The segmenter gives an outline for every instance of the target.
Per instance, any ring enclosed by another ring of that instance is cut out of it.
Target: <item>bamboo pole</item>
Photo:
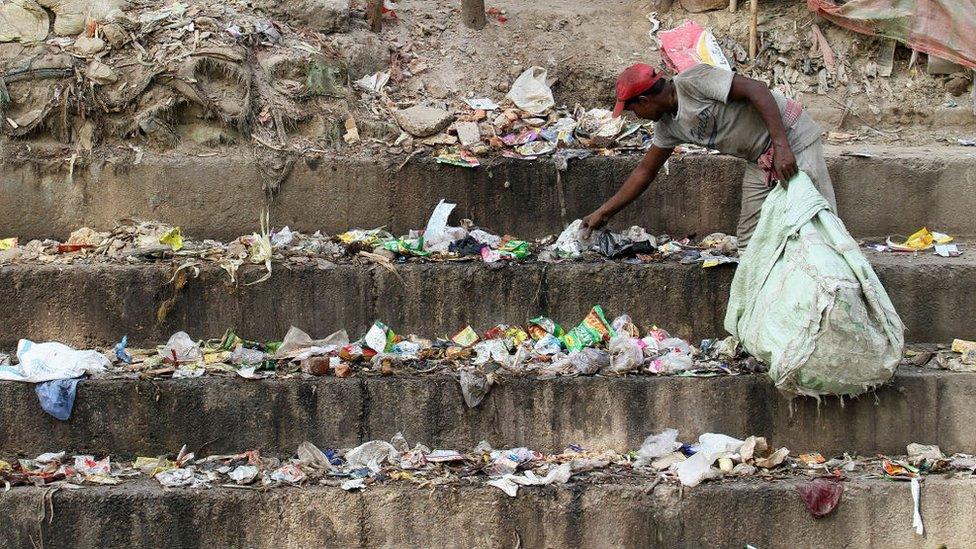
[[[462,0],[462,21],[465,26],[477,30],[482,30],[486,25],[487,21],[486,17],[485,4],[485,0]]]
[[[730,0],[729,9],[730,13],[735,13],[737,10],[738,4],[738,0]]]
[[[749,41],[749,47],[750,61],[755,62],[758,51],[758,35],[757,31],[758,23],[758,0],[750,0],[750,7],[751,19]]]

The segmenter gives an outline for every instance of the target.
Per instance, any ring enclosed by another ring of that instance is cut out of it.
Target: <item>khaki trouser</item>
[[[737,234],[740,250],[745,248],[757,226],[764,201],[772,189],[766,183],[766,174],[753,162],[748,162],[746,168],[742,185],[742,195],[740,216],[737,228]],[[805,172],[811,179],[815,186],[827,201],[833,211],[837,212],[836,201],[833,187],[824,158],[822,141],[818,140],[801,151],[794,152],[799,170]]]

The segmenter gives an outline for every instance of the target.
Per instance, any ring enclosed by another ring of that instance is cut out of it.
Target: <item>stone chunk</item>
[[[729,0],[680,0],[681,6],[686,10],[693,13],[696,13],[715,10],[728,8],[729,4]]]
[[[80,35],[75,41],[73,47],[78,54],[87,57],[92,56],[102,51],[105,47],[105,42],[101,39],[97,37],[90,38],[84,35]]]
[[[395,117],[401,128],[408,133],[416,137],[426,137],[434,135],[442,131],[452,122],[454,117],[447,110],[423,106],[415,106],[403,110],[397,111]]]
[[[270,11],[283,14],[314,30],[325,33],[345,32],[349,30],[350,12],[348,0],[290,0],[286,2],[282,2],[267,0],[261,0],[257,5]]]

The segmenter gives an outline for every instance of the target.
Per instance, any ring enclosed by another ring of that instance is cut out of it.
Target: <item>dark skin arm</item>
[[[785,187],[788,181],[794,177],[798,172],[795,156],[788,142],[786,129],[783,123],[781,114],[774,98],[767,87],[762,82],[738,75],[734,75],[727,101],[749,101],[758,112],[766,127],[771,139],[773,150],[773,164],[775,177],[780,180]]]
[[[607,200],[602,206],[582,220],[582,224],[584,236],[588,238],[591,231],[603,227],[612,216],[632,202],[645,191],[673,152],[673,148],[660,148],[652,145],[638,166],[634,169],[614,196]]]
[[[734,74],[727,101],[748,101],[754,106],[767,128],[773,148],[773,163],[774,175],[786,186],[788,180],[795,176],[798,172],[795,156],[789,144],[787,133],[777,103],[768,88],[762,82]],[[644,192],[672,153],[674,149],[664,149],[652,146],[645,155],[638,167],[633,170],[616,194],[595,211],[583,219],[583,231],[587,237],[592,230],[603,227],[609,218],[628,205]],[[677,113],[676,98],[672,88],[669,95],[665,95],[666,107]],[[661,101],[657,99],[651,100],[640,98],[645,101]]]

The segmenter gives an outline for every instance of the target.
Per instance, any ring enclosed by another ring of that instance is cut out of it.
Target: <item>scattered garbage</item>
[[[94,350],[77,350],[57,342],[36,343],[22,338],[18,343],[16,355],[19,363],[13,365],[0,363],[0,380],[29,382],[35,383],[79,377],[88,374],[103,372],[111,363],[107,357]]]
[[[810,514],[819,519],[828,515],[839,505],[845,482],[876,478],[880,472],[889,478],[910,481],[914,505],[913,528],[922,529],[919,508],[921,479],[927,474],[950,474],[963,478],[975,477],[976,457],[957,453],[950,458],[922,461],[917,469],[900,456],[855,456],[846,453],[830,459],[808,460],[790,457],[785,449],[770,453],[764,438],[751,436],[743,440],[716,433],[705,433],[693,444],[682,444],[674,428],[648,437],[636,452],[586,449],[574,444],[557,453],[547,454],[523,447],[496,449],[484,441],[468,452],[415,444],[412,449],[400,432],[389,441],[375,439],[348,450],[321,449],[309,441],[302,443],[291,457],[281,459],[250,450],[235,454],[198,457],[183,448],[175,454],[137,458],[130,462],[89,455],[68,456],[65,451],[45,453],[33,459],[0,460],[0,481],[9,487],[70,485],[78,490],[85,486],[118,484],[140,478],[153,478],[162,488],[202,490],[218,486],[266,488],[323,485],[348,491],[365,490],[380,484],[403,483],[427,490],[466,484],[478,484],[497,488],[512,498],[530,487],[626,478],[691,486],[710,479],[757,477],[767,481],[817,478],[795,485]],[[764,464],[765,454],[784,457]]]
[[[725,323],[726,330],[739,339],[746,350],[770,366],[769,374],[779,388],[789,393],[815,396],[860,394],[889,380],[904,353],[904,327],[887,294],[868,262],[808,177],[802,172],[790,182],[788,189],[777,186],[766,200],[757,230],[733,279]],[[829,287],[808,284],[811,271],[830,283]]]
[[[0,265],[29,263],[58,264],[117,262],[127,264],[138,263],[171,262],[175,268],[170,285],[181,287],[188,278],[198,276],[203,263],[215,264],[225,271],[232,284],[252,285],[270,278],[273,263],[285,262],[295,265],[312,265],[325,268],[338,263],[379,263],[389,266],[388,261],[451,261],[462,258],[487,262],[539,260],[543,262],[613,260],[647,263],[668,260],[708,266],[738,263],[738,252],[736,238],[717,232],[696,243],[687,238],[673,239],[667,235],[653,235],[637,225],[619,233],[602,230],[589,235],[580,230],[581,221],[575,220],[554,240],[551,235],[533,240],[523,240],[510,235],[499,236],[466,220],[459,226],[448,226],[448,220],[455,205],[442,200],[435,206],[426,229],[415,229],[397,237],[382,229],[355,229],[333,236],[317,233],[307,234],[285,227],[279,230],[270,230],[263,215],[261,231],[223,243],[212,240],[197,241],[184,236],[179,229],[162,223],[125,220],[110,231],[99,232],[85,227],[75,231],[65,244],[52,240],[22,242],[15,238],[6,239],[10,247],[0,251]],[[245,282],[240,275],[245,264],[263,265],[266,272],[261,278]],[[173,304],[169,300],[159,309],[163,319]]]

